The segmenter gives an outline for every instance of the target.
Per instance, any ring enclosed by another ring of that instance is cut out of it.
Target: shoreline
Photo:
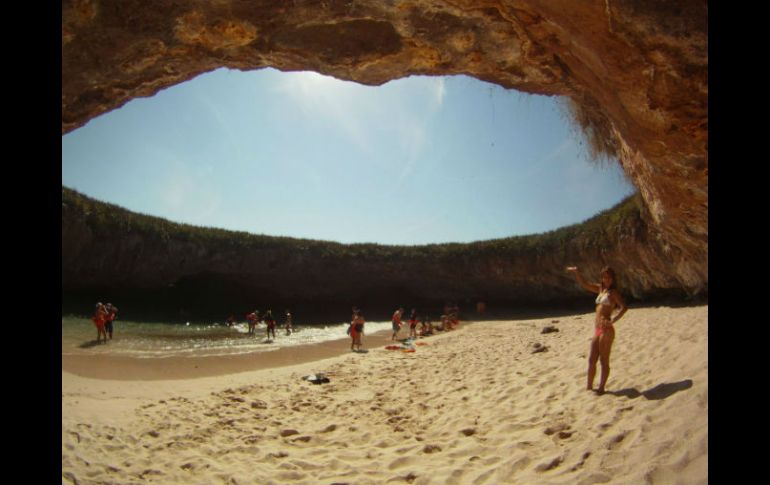
[[[123,381],[132,380],[152,381],[159,380],[180,380],[219,376],[303,364],[352,353],[350,349],[350,337],[323,342],[283,347],[272,351],[260,351],[230,355],[169,357],[159,358],[142,358],[120,355],[98,354],[74,354],[62,355],[62,371],[85,378]],[[381,348],[390,343],[391,331],[381,331],[363,337],[364,349]]]
[[[134,381],[182,380],[221,376],[270,369],[289,367],[357,353],[350,349],[350,336],[335,340],[282,347],[276,350],[227,355],[218,355],[178,356],[155,358],[144,358],[121,355],[101,354],[70,354],[62,355],[62,371],[84,378],[105,380]],[[381,330],[370,335],[364,335],[362,342],[365,354],[403,340],[408,334],[408,323],[399,333],[396,342],[391,340],[392,330]],[[479,323],[474,321],[461,321],[459,328],[448,332],[437,332],[420,340],[430,341],[442,336],[448,336],[462,329]]]

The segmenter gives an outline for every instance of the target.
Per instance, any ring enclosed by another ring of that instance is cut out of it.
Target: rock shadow
[[[690,379],[686,379],[681,381],[673,383],[663,383],[645,391],[641,392],[636,389],[632,388],[623,389],[618,391],[608,391],[605,393],[617,396],[626,397],[633,399],[643,396],[648,400],[660,400],[665,399],[678,392],[686,390],[693,386],[693,381]]]

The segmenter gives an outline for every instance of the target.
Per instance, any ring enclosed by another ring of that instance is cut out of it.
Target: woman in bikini
[[[596,374],[597,360],[601,363],[601,375],[598,393],[603,395],[610,370],[609,362],[612,344],[615,336],[613,324],[619,320],[627,311],[624,299],[616,287],[617,279],[614,271],[608,265],[601,270],[601,281],[597,283],[588,283],[576,267],[568,267],[566,271],[574,273],[578,283],[587,290],[598,295],[596,299],[596,313],[595,332],[591,345],[587,378],[587,390],[593,390],[593,382]],[[612,313],[617,309],[618,310],[613,318]]]

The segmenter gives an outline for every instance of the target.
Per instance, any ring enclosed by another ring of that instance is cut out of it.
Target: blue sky
[[[163,217],[176,222],[262,234],[355,243],[366,242],[402,245],[474,241],[544,232],[585,220],[616,203],[634,191],[616,163],[588,163],[582,139],[568,122],[559,98],[524,94],[466,77],[409,77],[374,88],[306,72],[284,73],[271,69],[247,72],[219,69],[146,98],[136,99],[62,137],[62,184],[94,198],[137,212]]]

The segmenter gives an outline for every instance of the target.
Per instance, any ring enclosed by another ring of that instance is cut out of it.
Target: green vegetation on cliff
[[[215,249],[272,250],[305,252],[312,256],[320,258],[362,258],[370,260],[440,260],[471,256],[539,255],[563,252],[568,246],[577,244],[583,248],[593,248],[616,244],[624,235],[633,236],[629,231],[633,231],[641,225],[641,202],[638,194],[630,196],[616,205],[583,222],[544,233],[468,243],[450,243],[413,246],[401,246],[374,244],[343,244],[334,242],[263,235],[176,223],[157,217],[132,212],[116,205],[97,201],[62,185],[62,209],[84,216],[86,224],[97,238],[103,236],[113,239],[131,235],[139,235],[164,241],[173,240],[191,242]]]
[[[639,195],[635,195],[585,221],[545,233],[474,242],[404,246],[373,244],[343,244],[334,242],[261,235],[170,222],[161,218],[135,213],[112,204],[97,201],[62,186],[62,304],[77,312],[104,298],[124,302],[135,311],[160,312],[183,319],[191,315],[217,315],[229,309],[289,306],[304,313],[346,311],[354,304],[386,314],[395,305],[414,305],[423,308],[439,307],[446,301],[465,302],[485,301],[499,306],[567,303],[585,300],[584,290],[563,270],[568,265],[577,265],[594,275],[606,264],[620,269],[620,280],[625,296],[643,299],[682,294],[682,286],[656,236],[646,223],[645,209]]]

